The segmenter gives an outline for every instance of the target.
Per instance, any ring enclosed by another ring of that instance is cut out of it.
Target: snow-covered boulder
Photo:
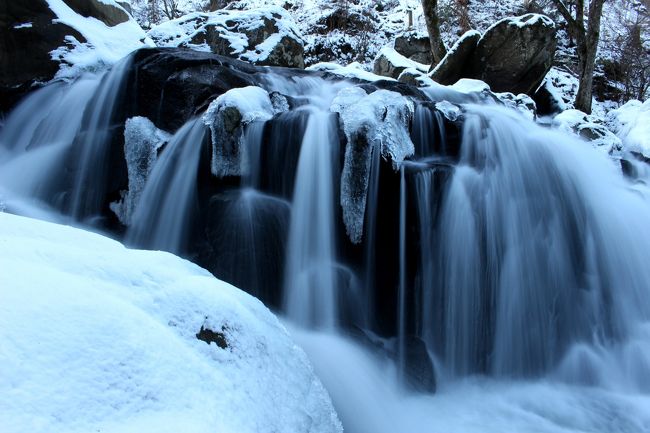
[[[589,115],[581,111],[575,109],[571,109],[562,112],[553,118],[552,125],[555,127],[578,136],[590,143],[594,147],[614,157],[619,157],[622,149],[622,141],[604,125],[604,121],[593,115]]]
[[[332,433],[343,431],[326,390],[314,373],[304,352],[296,346],[275,316],[257,299],[215,278],[202,268],[165,252],[130,250],[112,240],[84,231],[0,212],[0,342],[0,416],[2,433],[140,432],[245,433],[261,432]]]
[[[552,66],[556,47],[556,28],[554,22],[546,16],[537,14],[527,14],[522,16],[503,19],[486,30],[478,43],[472,63],[474,78],[481,79],[489,84],[493,91],[532,94],[537,89]]]
[[[446,56],[430,75],[433,80],[446,85],[452,84],[461,78],[472,78],[484,81],[496,92],[510,92],[516,94],[523,93],[533,95],[552,66],[556,45],[556,28],[554,22],[544,15],[527,14],[522,16],[506,18],[499,21],[485,31],[481,37],[477,31],[467,32],[457,41]]]
[[[211,103],[203,117],[204,123],[210,128],[212,140],[212,154],[211,171],[216,177],[233,176],[240,176],[248,172],[248,162],[244,140],[244,130],[247,125],[255,121],[265,121],[271,119],[273,115],[288,110],[288,102],[282,95],[275,93],[271,95],[264,89],[254,86],[233,89],[223,94]]]
[[[380,51],[375,59],[373,69],[374,74],[397,79],[404,70],[409,69],[419,70],[423,72],[427,72],[428,66],[416,62],[407,58],[400,54],[393,48],[389,46],[385,46]]]
[[[240,59],[259,65],[304,68],[304,42],[298,28],[289,13],[281,7],[270,6],[266,7],[242,11],[232,10],[221,10],[209,13],[193,13],[161,24],[151,29],[148,33],[159,47],[185,47]]]
[[[159,150],[168,142],[171,135],[159,129],[148,119],[144,117],[132,117],[125,122],[124,139],[124,153],[127,166],[128,180],[128,190],[123,192],[120,200],[109,205],[123,225],[128,226],[138,204],[146,182],[157,159]]]
[[[54,78],[68,78],[77,76],[81,71],[101,69],[111,65],[132,51],[151,44],[144,32],[122,6],[112,0],[31,0],[27,1],[5,1],[0,9],[0,38],[3,42],[0,46],[0,110],[8,108],[33,85],[49,81]]]
[[[641,154],[645,159],[650,158],[650,99],[642,103],[636,99],[628,102],[619,108],[609,112],[606,120],[608,125],[611,129],[621,140],[625,151]]]
[[[392,162],[395,169],[405,159],[414,154],[415,148],[409,134],[409,128],[414,112],[414,105],[412,101],[396,92],[385,90],[378,90],[370,94],[359,87],[349,87],[340,91],[332,103],[331,111],[339,114],[339,120],[347,140],[342,173],[340,198],[343,214],[343,219],[348,236],[353,243],[362,242],[363,228],[369,180],[372,152],[379,152],[384,159]]]

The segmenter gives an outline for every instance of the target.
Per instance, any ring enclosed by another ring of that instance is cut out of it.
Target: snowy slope
[[[614,131],[622,141],[626,150],[633,152],[637,152],[650,159],[650,100],[647,100],[643,103],[637,100],[632,100],[619,108],[608,113],[607,118],[608,125],[612,131]]]
[[[66,45],[51,52],[52,59],[62,63],[56,78],[74,78],[84,71],[91,70],[100,70],[112,65],[134,50],[144,47],[154,45],[134,19],[110,27],[98,19],[91,17],[85,17],[77,13],[62,0],[47,0],[49,7],[57,17],[57,21],[68,25],[79,32],[87,40],[81,43],[73,36],[67,36]],[[113,0],[100,0],[121,10],[123,8]]]
[[[199,267],[168,253],[130,250],[107,238],[77,229],[0,213],[0,429],[3,433],[146,432],[338,432],[342,429],[326,392],[313,372],[304,353],[293,342],[275,317],[256,299],[229,285],[219,281]],[[210,345],[195,337],[203,327],[219,334]]]

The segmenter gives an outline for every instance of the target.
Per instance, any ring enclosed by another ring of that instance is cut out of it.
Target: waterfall
[[[432,100],[416,101],[410,132],[416,153],[399,163],[383,158],[381,144],[359,153],[368,175],[361,243],[347,238],[339,194],[346,137],[330,105],[340,89],[354,84],[307,75],[283,76],[263,70],[260,86],[284,94],[290,109],[267,120],[243,125],[243,176],[213,177],[202,162],[208,161],[207,130],[199,117],[186,122],[157,152],[129,224],[112,232],[132,246],[172,251],[190,258],[220,277],[252,293],[276,310],[307,354],[331,395],[348,432],[620,431],[647,432],[650,421],[650,251],[650,171],[642,161],[623,161],[626,178],[616,163],[574,138],[539,126],[497,105],[479,105],[449,89],[423,89]],[[82,77],[73,83],[53,83],[33,93],[13,111],[0,132],[0,208],[37,215],[41,205],[87,223],[97,216],[108,219],[107,206],[124,187],[124,175],[108,194],[109,158],[118,155],[112,139],[122,135],[125,113],[121,103],[130,62],[125,60],[108,73]],[[456,104],[458,121],[447,119],[437,107],[441,99]],[[425,382],[434,386],[412,387]]]
[[[103,78],[93,97],[92,103],[87,106],[82,125],[82,129],[78,132],[73,145],[77,150],[74,154],[77,159],[77,171],[74,177],[69,206],[69,213],[79,219],[96,216],[102,208],[102,203],[105,199],[106,185],[109,167],[109,154],[111,137],[114,133],[114,116],[118,100],[121,96],[124,88],[123,83],[132,63],[132,58],[128,56],[116,64]],[[118,135],[122,132],[120,128]]]
[[[199,161],[206,134],[206,128],[201,119],[198,118],[188,122],[176,132],[167,145],[148,178],[127,234],[127,241],[132,244],[152,249],[159,249],[177,253],[185,253],[193,214],[197,213],[197,177]]]
[[[290,227],[287,248],[288,253],[285,277],[285,304],[288,317],[300,324],[332,329],[337,321],[337,309],[334,228],[333,155],[337,154],[337,142],[336,129],[331,113],[320,111],[310,113],[300,153],[293,196]]]

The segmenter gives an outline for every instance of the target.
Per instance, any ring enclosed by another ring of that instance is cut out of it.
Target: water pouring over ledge
[[[374,152],[369,190],[362,245],[347,241],[340,217],[341,132],[329,129],[329,104],[342,85],[311,77],[269,77],[259,85],[302,100],[293,107],[294,119],[281,115],[250,128],[262,129],[246,135],[246,145],[258,146],[254,180],[226,179],[206,182],[201,141],[206,129],[191,120],[161,149],[145,188],[166,184],[180,186],[166,188],[138,212],[152,211],[142,222],[171,221],[154,239],[164,248],[176,248],[164,243],[188,228],[182,217],[196,187],[197,212],[206,220],[229,221],[259,236],[233,236],[228,240],[213,226],[202,226],[212,244],[226,245],[217,257],[243,257],[235,267],[244,287],[254,292],[271,275],[283,281],[277,285],[286,305],[298,305],[287,320],[297,340],[305,348],[329,391],[348,431],[647,431],[649,407],[648,271],[644,263],[650,242],[646,221],[650,213],[643,187],[629,185],[610,161],[570,138],[540,128],[496,107],[466,105],[458,155],[453,156],[453,133],[442,151],[439,122],[422,134],[419,159],[405,164],[397,172]],[[415,393],[399,382],[399,366],[423,363],[424,355],[434,361],[438,392],[434,395]],[[52,119],[50,113],[74,103],[88,108],[94,103],[77,82],[61,94],[37,93],[50,112],[36,110],[35,119]],[[25,171],[38,148],[17,150],[2,140],[5,157],[1,172],[19,161]],[[316,276],[314,285],[286,283],[303,271]],[[62,160],[45,156],[33,158],[56,169]],[[232,196],[244,198],[246,206],[223,207]],[[246,286],[246,275],[255,275],[258,287]],[[48,131],[40,142],[61,141]],[[3,132],[17,130],[10,118]],[[54,180],[47,172],[43,171],[43,185]],[[71,191],[64,185],[57,194],[63,198]],[[287,128],[295,129],[297,137],[288,139]],[[25,199],[38,200],[39,195],[28,192]],[[216,275],[229,280],[228,268]],[[58,199],[46,195],[43,199],[56,205]],[[71,142],[77,133],[61,134]],[[14,187],[3,179],[2,188]],[[71,98],[75,88],[81,98]]]

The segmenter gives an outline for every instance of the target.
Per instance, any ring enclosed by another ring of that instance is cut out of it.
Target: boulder
[[[527,14],[522,16],[503,19],[492,26],[481,36],[479,32],[473,30],[466,33],[457,41],[440,63],[430,72],[430,78],[443,85],[450,85],[462,78],[478,79],[487,83],[494,92],[506,92],[533,95],[540,85],[551,68],[556,47],[556,28],[552,20],[546,16],[535,14]]]
[[[474,55],[471,62],[472,78],[480,79],[488,83],[493,91],[531,94],[535,92],[552,66],[556,47],[556,28],[554,22],[546,16],[537,14],[527,14],[522,16],[504,19],[496,23],[486,31],[479,41]]]
[[[304,43],[299,30],[291,17],[284,9],[276,6],[245,11],[221,10],[209,13],[192,13],[156,26],[149,31],[149,35],[159,47],[185,47],[231,57],[250,62],[259,65],[304,68]]]
[[[100,0],[64,0],[67,5],[76,13],[84,17],[91,17],[99,20],[109,26],[114,26],[129,20],[129,15],[121,4],[102,1]]]
[[[429,77],[440,84],[449,85],[456,83],[460,78],[471,78],[467,76],[467,66],[470,62],[474,54],[481,36],[480,32],[474,30],[470,30],[461,36],[447,53],[438,65],[430,72]]]
[[[433,62],[429,37],[426,35],[420,35],[413,33],[406,33],[396,38],[394,47],[396,51],[405,57],[416,62],[429,65]]]
[[[157,48],[140,50],[133,57],[132,77],[129,81],[128,94],[132,95],[132,107],[127,117],[142,116],[153,120],[158,127],[168,131],[176,130],[192,117],[206,110],[213,99],[233,88],[254,85],[258,69],[249,64],[207,52],[199,52],[186,49],[174,49]]]

